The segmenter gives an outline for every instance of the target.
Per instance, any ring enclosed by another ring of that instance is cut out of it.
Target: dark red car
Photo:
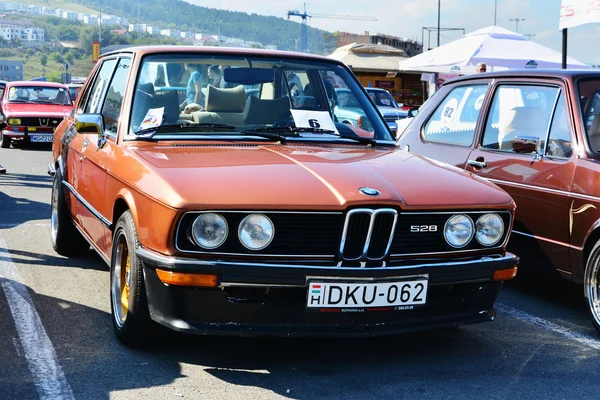
[[[416,117],[400,136],[399,143],[402,148],[458,167],[499,185],[511,195],[518,205],[509,249],[521,257],[523,265],[539,265],[552,268],[571,281],[582,283],[595,327],[600,329],[600,71],[529,70],[479,74],[453,80],[442,87],[421,109]]]
[[[7,83],[2,94],[2,99],[0,107],[0,147],[9,148],[12,141],[20,140],[26,143],[33,142],[52,142],[53,132],[62,120],[72,111],[73,103],[67,86],[62,84],[46,82],[30,81],[16,81]]]

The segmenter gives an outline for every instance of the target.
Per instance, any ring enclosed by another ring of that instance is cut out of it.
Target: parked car
[[[79,94],[83,86],[83,82],[79,83],[72,83],[67,85],[67,86],[69,89],[70,94],[73,101],[74,102],[76,101]]]
[[[3,92],[0,108],[0,147],[9,148],[12,141],[19,141],[23,143],[36,142],[52,142],[53,132],[66,115],[72,111],[73,103],[67,86],[62,84],[37,81],[14,81],[7,82]]]
[[[494,303],[504,281],[516,275],[518,257],[505,251],[515,206],[509,195],[495,185],[458,170],[400,151],[381,117],[348,67],[327,57],[271,51],[209,47],[160,46],[125,49],[103,55],[89,77],[76,108],[56,130],[49,173],[54,176],[51,203],[51,236],[54,249],[66,257],[93,247],[110,268],[110,293],[113,327],[118,338],[127,345],[141,345],[149,336],[155,322],[180,332],[243,335],[377,335],[494,320]],[[173,90],[159,95],[139,71],[166,60],[211,65],[215,59],[235,67],[224,71],[224,79],[236,87],[225,89],[208,86],[204,110],[180,115]],[[334,75],[346,84],[371,131],[334,121],[322,76]],[[286,81],[292,73],[314,90],[298,107]],[[260,85],[257,96],[246,96],[244,85]]]
[[[402,120],[408,117],[408,113],[410,109],[398,104],[393,97],[387,90],[379,88],[365,88],[365,89],[381,113],[393,134],[395,135],[398,129],[398,121]]]
[[[480,74],[457,79],[444,85],[421,109],[413,122],[400,137],[399,144],[412,153],[419,154],[456,166],[499,185],[512,195],[517,204],[516,218],[509,248],[521,257],[524,265],[540,265],[558,271],[564,278],[583,285],[594,327],[600,329],[600,151],[600,71],[540,70]]]

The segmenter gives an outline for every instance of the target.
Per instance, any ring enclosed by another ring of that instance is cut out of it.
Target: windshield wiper
[[[32,102],[35,104],[50,104],[63,105],[65,104],[56,101],[44,100],[36,100]]]
[[[357,136],[353,136],[343,135],[331,130],[319,128],[297,127],[289,126],[284,127],[267,127],[248,130],[242,132],[242,133],[265,132],[288,132],[294,134],[288,136],[298,137],[297,133],[307,133],[326,134],[330,134],[340,138],[352,140],[359,142],[360,144],[373,145],[377,144],[377,141],[374,139]]]
[[[236,130],[237,128],[232,125],[204,123],[200,124],[186,123],[179,124],[169,124],[137,130],[134,135],[141,139],[147,139],[151,140],[156,133],[167,131],[171,131],[175,128],[184,132],[203,132],[226,131]]]
[[[30,100],[14,99],[12,100],[7,101],[10,103],[31,103],[31,101]]]

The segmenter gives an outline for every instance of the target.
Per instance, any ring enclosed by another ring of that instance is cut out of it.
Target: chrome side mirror
[[[417,116],[419,112],[419,109],[417,108],[411,108],[408,112],[408,117],[412,117],[413,118]]]
[[[514,138],[512,147],[515,153],[532,153],[539,154],[541,147],[541,139],[537,137],[533,136],[518,136]]]
[[[104,128],[103,116],[100,114],[80,114],[75,116],[75,124],[76,130],[78,134],[83,133],[90,133],[98,135],[98,140],[97,145],[99,150],[105,145],[107,141]]]

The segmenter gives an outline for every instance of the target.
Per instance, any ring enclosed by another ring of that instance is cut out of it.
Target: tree
[[[42,66],[46,66],[47,65],[48,57],[45,53],[41,53],[40,58],[40,63]]]
[[[73,64],[74,60],[75,57],[74,57],[73,53],[69,51],[64,57],[65,61],[69,64]]]

